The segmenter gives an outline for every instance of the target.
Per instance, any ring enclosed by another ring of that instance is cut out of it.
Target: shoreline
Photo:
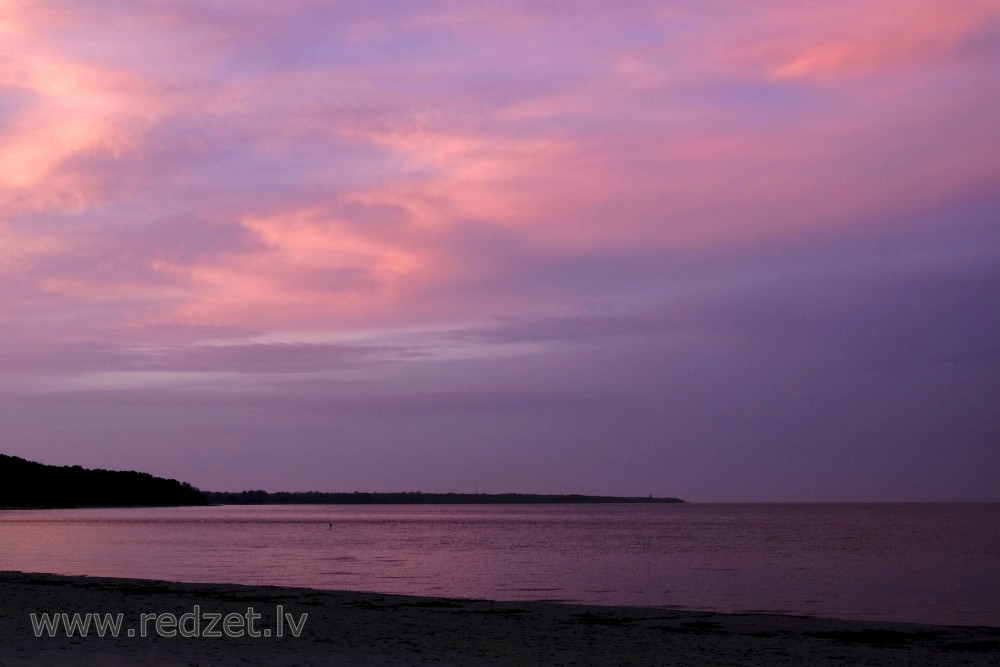
[[[666,607],[604,606],[547,602],[503,602],[267,586],[183,583],[143,579],[72,576],[0,571],[0,664],[79,665],[219,665],[240,664],[361,665],[684,665],[857,664],[880,665],[985,665],[1000,662],[1000,628],[829,619],[813,617],[690,611]],[[155,622],[146,623],[147,637],[124,637],[126,629],[138,627],[141,614],[189,615],[244,614],[253,606],[258,633],[275,628],[277,610],[294,622],[308,614],[297,638],[285,623],[283,637],[248,636],[246,626],[242,637],[182,636],[157,636]],[[120,637],[76,636],[35,637],[29,613],[123,614]]]

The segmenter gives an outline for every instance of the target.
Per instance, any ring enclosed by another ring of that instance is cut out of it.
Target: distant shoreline
[[[569,504],[604,503],[627,504],[650,503],[684,503],[682,499],[647,496],[626,497],[568,494],[379,492],[269,492],[262,490],[245,490],[237,492],[203,491],[184,482],[154,476],[145,472],[89,469],[78,466],[54,466],[0,453],[0,475],[6,482],[0,489],[0,509],[59,509],[202,506],[207,505],[336,504],[360,505],[381,504]]]
[[[37,573],[0,572],[0,663],[59,666],[85,664],[239,664],[450,665],[705,665],[760,666],[777,663],[896,665],[903,659],[910,665],[956,665],[989,664],[1000,655],[1000,628],[926,625],[757,614],[728,614],[681,610],[668,607],[625,607],[535,602],[510,602],[405,596],[374,593],[228,584],[179,583],[153,580],[63,576]],[[256,628],[274,628],[278,608],[299,620],[308,615],[300,636],[223,637],[139,636],[35,636],[29,613],[122,613],[124,628],[136,627],[141,614],[167,614],[178,618],[195,610],[212,614],[246,614],[249,608],[262,615]]]
[[[434,505],[439,504],[673,504],[686,502],[678,498],[605,496],[574,494],[538,494],[504,493],[497,494],[475,493],[377,492],[270,492],[256,490],[237,492],[203,492],[210,505],[329,504],[333,505],[420,504]]]

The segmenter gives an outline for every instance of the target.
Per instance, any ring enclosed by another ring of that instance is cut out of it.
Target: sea
[[[258,584],[494,600],[540,600],[608,605],[637,605],[709,611],[785,614],[958,625],[1000,626],[1000,504],[586,504],[572,505],[294,505],[0,511],[0,570],[206,582]]]

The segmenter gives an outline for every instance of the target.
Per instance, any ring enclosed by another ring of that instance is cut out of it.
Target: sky
[[[0,452],[53,464],[142,470],[214,490],[535,492],[674,496],[693,501],[1000,501],[1000,6],[995,0],[685,1],[340,2],[313,0],[0,0]]]

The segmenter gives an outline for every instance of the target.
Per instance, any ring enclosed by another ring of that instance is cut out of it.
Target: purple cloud
[[[471,476],[498,490],[685,494],[695,499],[997,499],[996,418],[988,400],[1000,390],[997,343],[1000,248],[995,79],[1000,13],[983,3],[878,2],[799,6],[580,2],[459,6],[452,3],[75,3],[50,0],[0,9],[0,411],[14,453],[51,462],[141,468],[215,488],[461,488]]]

